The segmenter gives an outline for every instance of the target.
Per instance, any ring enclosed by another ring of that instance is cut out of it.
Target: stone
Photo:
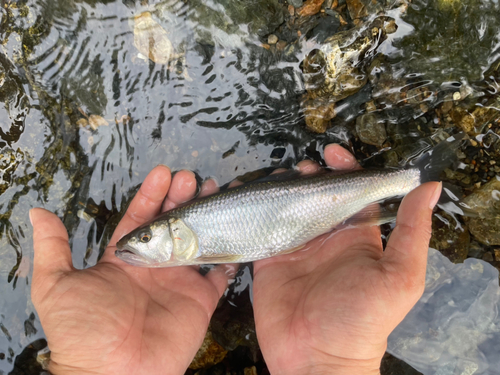
[[[379,118],[378,114],[375,112],[369,112],[371,113],[366,113],[360,116],[356,119],[356,132],[360,140],[364,143],[380,147],[382,146],[387,138],[387,135],[385,127],[385,121]]]
[[[108,126],[109,124],[103,117],[96,115],[90,115],[88,119],[88,122],[90,126],[93,130],[95,130],[100,126]]]
[[[302,7],[304,2],[302,1],[304,0],[288,0],[288,3],[294,7],[294,8],[298,8]]]
[[[324,133],[330,124],[330,120],[334,118],[336,114],[334,109],[335,107],[334,103],[330,102],[326,102],[308,101],[309,104],[303,105],[306,124],[307,129],[313,132],[318,133]]]
[[[493,259],[493,254],[491,252],[487,252],[483,255],[482,260],[483,260],[487,262],[493,262],[494,258]]]
[[[369,15],[377,14],[379,12],[383,11],[384,9],[380,2],[376,0],[346,0],[348,9],[350,15],[353,20],[366,17]]]
[[[469,218],[468,223],[469,229],[471,233],[477,241],[485,245],[500,245],[500,177],[496,176],[464,199],[464,203],[468,205],[472,210],[478,214],[478,217]]]
[[[500,261],[500,249],[494,249],[495,259],[496,261]]]
[[[204,339],[202,345],[196,354],[194,358],[189,367],[189,368],[194,370],[203,368],[207,368],[215,365],[220,362],[226,357],[227,351],[213,339],[210,325]]]
[[[286,48],[287,44],[286,41],[280,40],[282,41],[277,42],[276,45],[277,50],[282,51]]]
[[[484,246],[480,244],[476,241],[471,241],[469,247],[468,253],[468,257],[474,258],[481,259],[486,251],[485,250]]]
[[[138,15],[134,18],[135,22],[134,27],[134,45],[142,55],[159,64],[166,64],[170,61],[180,57],[175,52],[174,48],[170,40],[169,40],[167,31],[158,23],[152,18],[152,14],[149,12],[145,12]]]
[[[278,37],[276,35],[272,34],[268,36],[268,41],[267,41],[269,45],[272,45],[277,43],[278,41]]]
[[[469,249],[470,237],[467,226],[461,224],[457,227],[455,219],[445,212],[441,211],[438,213],[433,215],[432,222],[432,234],[429,246],[439,251],[454,263],[462,263],[467,257]]]
[[[320,11],[321,7],[325,0],[307,0],[304,4],[299,10],[298,8],[298,14],[301,16],[309,16],[317,14]]]
[[[499,104],[497,100],[489,102],[483,106],[478,106],[471,110],[467,110],[461,107],[454,107],[450,112],[450,116],[457,127],[460,128],[468,134],[474,137],[483,128],[485,124],[496,119],[498,115],[498,111],[496,108]]]

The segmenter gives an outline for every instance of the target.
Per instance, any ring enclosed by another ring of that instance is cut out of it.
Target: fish
[[[295,172],[272,175],[264,179],[191,201],[181,206],[165,212],[151,221],[137,228],[119,240],[115,254],[118,258],[131,265],[150,268],[192,265],[250,262],[292,252],[304,247],[307,242],[346,223],[358,224],[369,222],[376,223],[383,222],[383,217],[376,221],[373,216],[378,210],[367,210],[367,207],[390,198],[404,196],[424,182],[439,180],[440,173],[451,164],[462,136],[451,136],[401,169],[368,169],[349,171],[328,171],[314,175],[300,176]]]

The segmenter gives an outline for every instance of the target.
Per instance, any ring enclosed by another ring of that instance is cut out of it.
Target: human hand
[[[172,178],[168,167],[158,166],[148,175],[115,231],[103,256],[96,266],[83,270],[76,270],[72,265],[72,259],[66,229],[56,215],[40,208],[31,210],[35,256],[33,274],[32,299],[41,321],[51,352],[51,361],[49,369],[53,374],[183,374],[201,345],[212,314],[220,297],[226,288],[229,274],[235,270],[228,266],[217,266],[204,277],[193,267],[180,267],[157,269],[133,267],[115,257],[116,243],[122,236],[160,213],[192,198],[197,187],[193,172],[180,171]],[[217,190],[214,180],[208,180],[202,187],[200,195]]]
[[[306,250],[254,262],[253,301],[257,336],[265,361],[272,375],[299,374],[303,375],[318,374],[352,375],[379,374],[380,361],[386,349],[388,336],[407,314],[423,293],[424,288],[428,246],[431,233],[431,213],[441,191],[440,183],[433,182],[424,184],[407,195],[400,206],[395,226],[384,253],[379,226],[366,226],[341,230],[335,233],[321,236],[308,243]],[[352,155],[338,145],[330,145],[325,148],[325,162],[334,169],[353,169],[359,167]],[[319,167],[309,160],[297,165],[303,173],[314,173]]]

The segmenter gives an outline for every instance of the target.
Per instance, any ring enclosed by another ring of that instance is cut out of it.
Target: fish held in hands
[[[196,200],[166,212],[131,232],[118,241],[116,256],[133,266],[152,267],[163,267],[204,264],[249,262],[295,251],[314,238],[327,232],[344,223],[379,223],[385,220],[380,217],[375,219],[369,215],[363,216],[361,212],[370,205],[392,197],[403,196],[424,182],[438,180],[442,170],[452,163],[462,135],[444,141],[404,168],[327,172],[311,176],[274,175],[262,180],[230,189]]]

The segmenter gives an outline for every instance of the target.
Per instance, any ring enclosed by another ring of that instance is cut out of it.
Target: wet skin
[[[159,269],[138,268],[126,264],[114,256],[116,242],[125,234],[158,214],[194,197],[196,189],[195,175],[188,171],[180,171],[172,178],[169,168],[158,165],[147,177],[117,228],[103,257],[96,266],[83,270],[73,268],[67,232],[57,216],[42,209],[33,209],[30,214],[34,230],[34,247],[35,251],[32,296],[52,353],[50,371],[55,374],[183,374],[202,343],[210,318],[236,267],[232,265],[218,265],[204,277],[199,274],[196,267],[179,267]],[[353,374],[377,374],[388,336],[423,293],[427,252],[431,229],[431,213],[440,191],[440,184],[428,183],[416,189],[405,198],[398,214],[397,225],[383,253],[378,227],[355,228],[320,237],[310,242],[306,251],[255,262],[253,296],[257,334],[262,351],[271,374]],[[325,148],[325,160],[329,166],[339,169],[359,168],[352,155],[338,145],[330,145]],[[219,190],[214,180],[208,180],[201,187],[200,195],[208,195]],[[304,173],[313,173],[320,167],[309,161],[302,161],[297,167]]]

